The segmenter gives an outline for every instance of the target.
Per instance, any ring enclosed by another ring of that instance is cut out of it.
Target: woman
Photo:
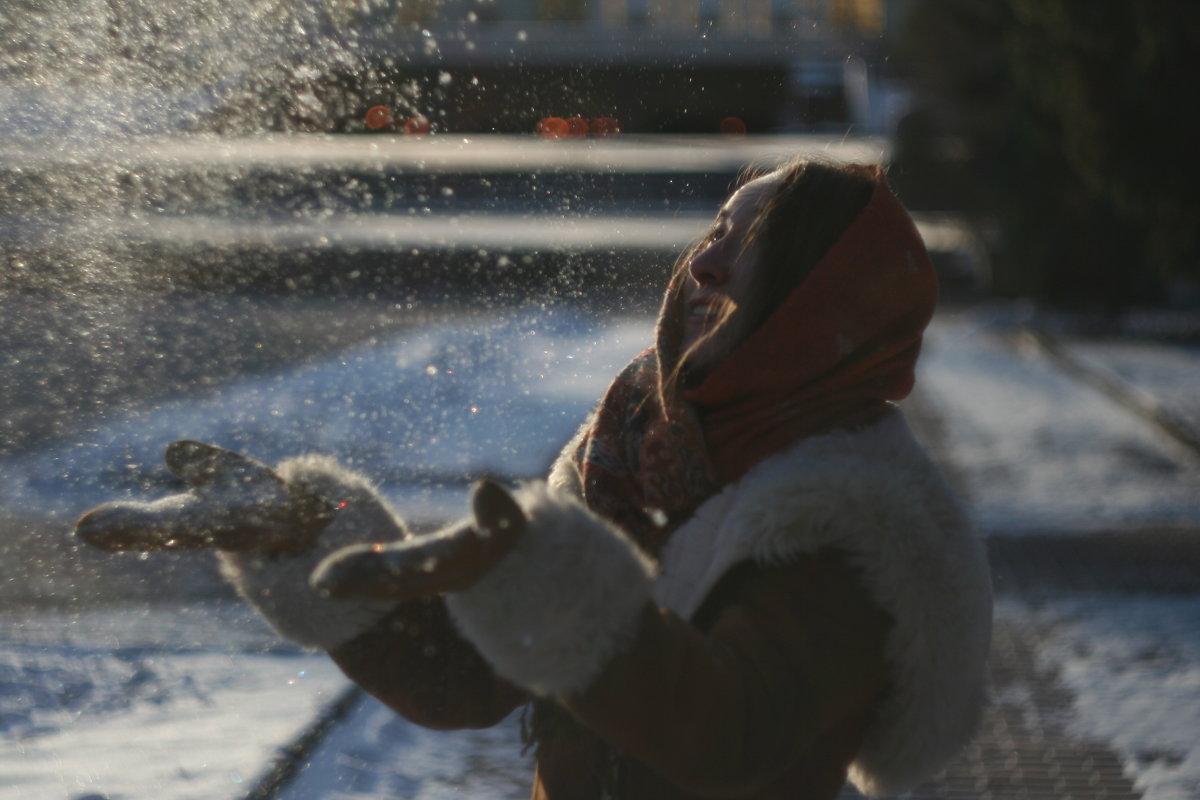
[[[991,616],[990,582],[984,555],[944,482],[891,403],[910,392],[920,340],[937,298],[934,272],[914,226],[876,168],[797,161],[744,184],[723,206],[706,238],[682,258],[666,292],[655,344],[619,374],[587,424],[554,465],[548,483],[522,487],[511,496],[491,484],[476,490],[474,516],[435,537],[412,537],[364,479],[314,456],[286,462],[277,472],[206,444],[176,443],[167,462],[194,490],[147,507],[103,507],[80,520],[79,535],[109,549],[216,546],[232,581],[285,636],[326,649],[352,679],[415,723],[441,728],[483,727],[532,700],[528,731],[537,753],[534,798],[834,798],[847,778],[868,795],[902,792],[940,768],[969,738],[982,708]]]

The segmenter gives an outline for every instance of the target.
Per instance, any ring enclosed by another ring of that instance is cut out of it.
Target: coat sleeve
[[[529,692],[498,676],[476,648],[459,633],[440,597],[404,603],[360,635],[328,652],[344,673],[359,686],[408,720],[433,729],[485,728],[494,725],[529,698]],[[580,493],[579,476],[574,457],[590,425],[590,418],[564,447],[551,468],[550,484],[575,496]]]
[[[835,551],[824,551],[775,568],[747,563],[733,569],[716,588],[692,625],[669,612],[649,606],[644,610],[633,645],[615,657],[586,690],[559,700],[575,717],[627,756],[645,764],[679,788],[698,794],[732,796],[761,790],[810,761],[838,760],[839,784],[886,685],[884,646],[890,618],[870,601],[857,574]],[[829,752],[836,739],[844,752]]]
[[[528,699],[526,692],[497,676],[475,648],[458,634],[440,598],[427,598],[404,603],[368,630],[329,652],[332,658],[346,675],[366,691],[409,720],[426,727],[442,730],[491,727]]]

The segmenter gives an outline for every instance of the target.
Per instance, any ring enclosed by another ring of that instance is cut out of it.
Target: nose
[[[724,284],[728,279],[728,267],[715,243],[710,243],[693,255],[688,264],[689,275],[700,285],[709,285],[718,286]]]

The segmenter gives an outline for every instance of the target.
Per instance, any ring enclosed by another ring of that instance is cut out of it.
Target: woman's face
[[[708,371],[735,346],[736,317],[749,299],[756,258],[755,248],[744,246],[746,236],[764,201],[779,179],[778,174],[773,173],[747,183],[732,195],[720,210],[706,239],[687,263],[687,277],[683,291],[684,309],[684,328],[682,351],[687,352],[720,322],[722,326],[688,355],[688,363],[693,370]]]

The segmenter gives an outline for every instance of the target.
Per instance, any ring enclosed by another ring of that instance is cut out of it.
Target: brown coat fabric
[[[409,719],[437,728],[491,726],[530,696],[494,673],[495,664],[522,687],[543,687],[531,721],[538,744],[535,796],[555,800],[615,798],[673,800],[696,797],[834,798],[846,777],[865,795],[894,795],[918,784],[954,757],[977,727],[985,701],[992,602],[985,551],[948,487],[899,414],[892,414],[861,430],[810,437],[723,490],[672,531],[657,556],[658,573],[629,572],[653,588],[611,578],[633,551],[578,505],[561,502],[573,490],[572,472],[555,466],[550,483],[526,499],[539,521],[533,548],[507,567],[506,579],[473,598],[507,610],[480,629],[480,616],[467,620],[473,643],[461,636],[463,594],[403,605],[367,633],[332,651],[349,676]]]
[[[856,571],[836,551],[827,551],[778,566],[738,565],[720,581],[690,622],[647,605],[633,647],[612,662],[588,691],[559,701],[580,725],[572,732],[539,742],[533,797],[548,800],[600,800],[606,790],[625,800],[682,800],[695,797],[835,798],[887,682],[883,648],[890,619],[869,600]],[[331,653],[350,677],[406,718],[434,728],[484,727],[494,724],[528,698],[524,692],[496,677],[484,660],[455,631],[440,601],[409,603],[368,632]]]

